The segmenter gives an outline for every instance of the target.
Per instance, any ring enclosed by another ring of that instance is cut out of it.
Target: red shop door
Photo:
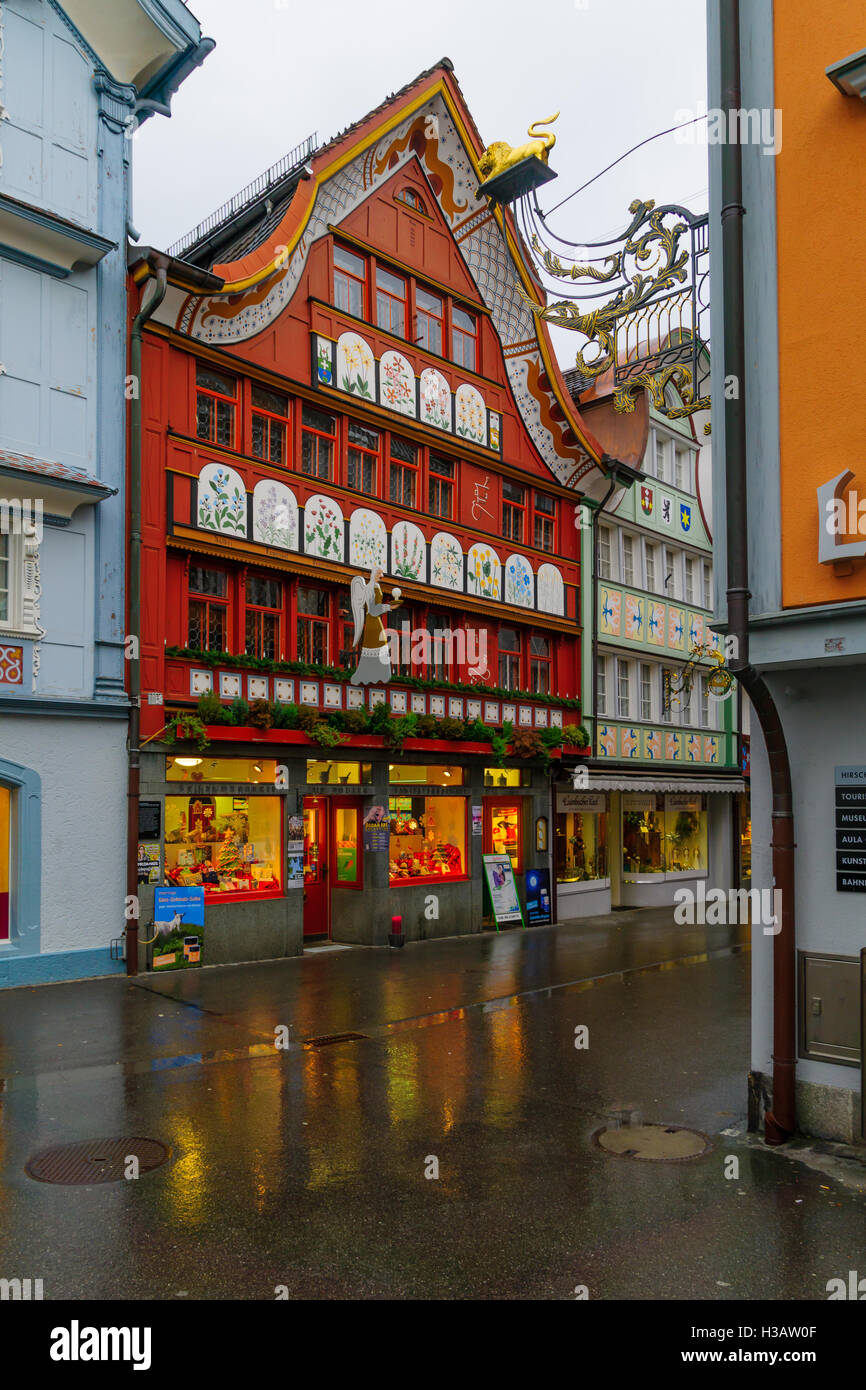
[[[328,841],[329,819],[327,798],[305,796],[303,806],[304,832],[304,900],[303,937],[329,935],[330,927],[328,867],[329,846]]]

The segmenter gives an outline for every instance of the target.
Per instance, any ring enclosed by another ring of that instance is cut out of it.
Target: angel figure
[[[369,582],[359,575],[351,581],[351,607],[355,625],[353,640],[354,648],[361,642],[360,657],[356,671],[350,680],[352,684],[376,684],[389,682],[391,675],[390,654],[388,641],[381,615],[391,611],[393,604],[384,604],[382,591],[379,582],[383,575],[381,568],[374,566],[371,570]],[[395,589],[393,597],[399,597],[399,591]]]

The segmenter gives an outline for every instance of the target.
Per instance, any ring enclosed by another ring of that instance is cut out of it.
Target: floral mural
[[[632,594],[626,594],[625,623],[625,637],[634,640],[640,640],[644,635],[644,600]]]
[[[386,568],[387,536],[385,524],[379,515],[367,509],[357,509],[351,514],[349,532],[349,564],[364,569],[371,569],[374,565],[382,569]]]
[[[463,591],[463,553],[462,548],[454,536],[440,532],[433,537],[431,544],[431,580],[434,585],[454,591]]]
[[[415,376],[407,359],[398,352],[388,351],[380,358],[379,383],[380,403],[390,409],[404,415],[415,417],[416,411]]]
[[[498,555],[491,547],[480,544],[474,544],[468,554],[468,570],[467,577],[468,591],[472,594],[488,598],[499,599],[501,595],[501,566]]]
[[[617,591],[602,587],[600,594],[600,625],[603,632],[613,635],[620,635],[621,625],[621,594]]]
[[[342,512],[338,504],[332,499],[315,493],[306,503],[304,510],[304,553],[342,562],[344,558],[344,524]]]
[[[644,732],[644,756],[649,760],[659,760],[662,756],[662,735],[658,730]]]
[[[666,609],[664,603],[649,601],[648,608],[647,630],[646,635],[648,641],[656,645],[664,645],[665,639],[665,619]]]
[[[337,382],[341,389],[371,402],[375,400],[375,359],[371,348],[361,336],[353,332],[345,332],[337,340]]]
[[[445,377],[434,368],[426,368],[420,375],[420,418],[423,423],[450,432],[452,427],[452,401],[451,392]]]
[[[269,480],[261,480],[256,484],[253,495],[253,540],[260,543],[285,549],[298,549],[298,505],[294,493],[282,483]]]
[[[544,612],[563,615],[565,606],[564,597],[564,587],[561,574],[557,567],[549,563],[544,563],[539,568],[537,575],[537,605],[539,610]]]
[[[469,384],[464,383],[457,388],[456,397],[456,431],[458,435],[480,445],[487,445],[486,408],[484,401],[477,389]]]
[[[668,646],[675,649],[683,648],[685,639],[684,628],[684,612],[681,608],[669,607],[668,612]]]
[[[218,464],[207,464],[201,471],[198,479],[196,512],[199,526],[220,533],[241,536],[247,536],[247,495],[243,480],[236,471]]]
[[[533,604],[533,576],[531,568],[526,559],[519,555],[513,554],[506,559],[505,572],[505,599],[508,603],[531,608]]]
[[[392,533],[391,572],[403,578],[420,579],[425,578],[426,558],[426,543],[422,532],[412,522],[400,521],[395,526]]]

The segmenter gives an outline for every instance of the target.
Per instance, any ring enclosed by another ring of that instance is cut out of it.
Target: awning
[[[577,789],[584,791],[640,791],[666,793],[689,791],[712,794],[734,794],[744,792],[746,788],[743,778],[718,779],[691,777],[667,778],[640,776],[603,776],[590,773],[588,783],[581,782]]]

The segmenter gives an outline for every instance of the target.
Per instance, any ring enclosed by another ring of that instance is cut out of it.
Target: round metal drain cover
[[[36,1181],[65,1185],[89,1185],[123,1180],[127,1173],[129,1157],[137,1158],[139,1174],[161,1166],[169,1158],[169,1151],[161,1142],[150,1139],[134,1137],[98,1139],[44,1149],[33,1156],[25,1166],[25,1172]]]
[[[711,1151],[712,1145],[709,1137],[701,1132],[679,1126],[653,1123],[601,1128],[593,1137],[596,1144],[608,1154],[641,1160],[658,1161],[683,1161],[698,1158]]]

